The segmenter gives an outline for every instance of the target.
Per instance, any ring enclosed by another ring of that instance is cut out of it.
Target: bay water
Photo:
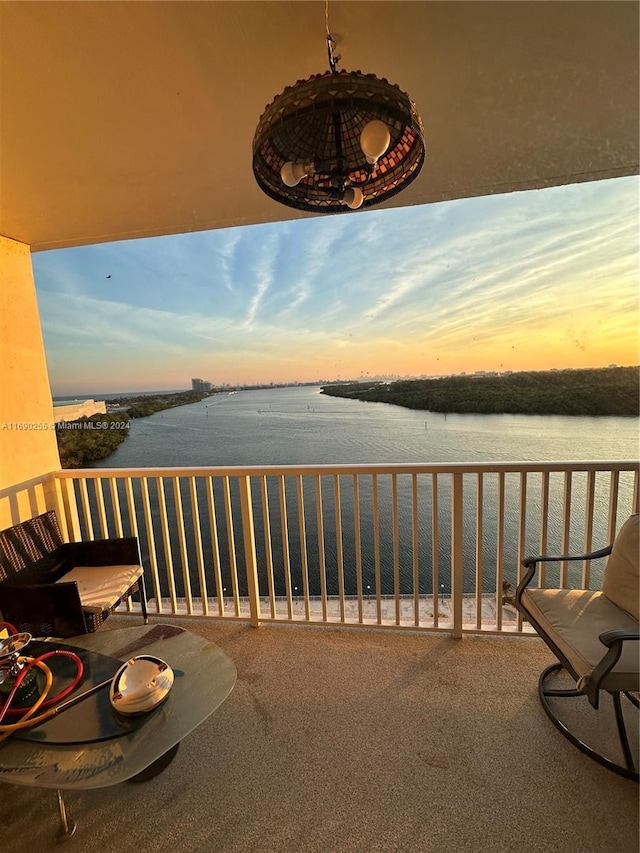
[[[444,414],[413,410],[382,403],[368,403],[323,395],[316,386],[298,386],[215,395],[195,404],[168,409],[148,417],[132,420],[128,439],[110,456],[91,467],[144,467],[299,464],[474,462],[631,460],[639,458],[639,418],[622,417]]]
[[[441,414],[378,403],[367,403],[322,395],[318,386],[297,386],[220,394],[132,421],[129,436],[110,457],[92,464],[93,468],[146,468],[169,467],[408,463],[464,463],[638,460],[639,450],[639,418],[514,415]],[[440,484],[435,498],[430,478],[419,486],[420,592],[432,593],[435,561],[438,588],[450,589],[450,477]],[[400,562],[400,592],[412,592],[413,564],[411,478],[397,494],[397,511],[401,542],[398,555],[393,553],[390,523],[392,511],[391,484],[380,485],[380,530],[383,593],[394,593],[393,562]],[[353,594],[356,585],[355,568],[358,534],[354,527],[351,478],[345,478],[338,526],[335,507],[327,506],[324,527],[327,584],[330,594],[338,591],[338,546],[335,541],[336,527],[342,536],[345,590]],[[501,534],[498,506],[500,484],[496,475],[486,474],[482,486],[484,525],[482,590],[496,590],[496,541]],[[519,474],[505,475],[504,577],[516,583]],[[476,478],[469,476],[464,487],[464,557],[465,591],[472,592],[476,582]],[[373,585],[376,559],[372,531],[375,520],[371,487],[363,482],[360,492],[362,584],[365,591]],[[583,548],[586,475],[575,474],[572,482],[571,543],[574,552]],[[563,474],[551,475],[549,511],[549,550],[559,550],[562,531]],[[594,548],[606,544],[609,491],[609,475],[598,475],[595,497]],[[541,513],[540,477],[527,488],[527,551],[537,553]],[[291,495],[289,515],[292,586],[302,587],[295,495]],[[308,570],[311,594],[318,594],[320,568],[317,557],[317,535],[310,520],[307,533]],[[632,511],[633,476],[621,475],[618,500],[620,518]],[[282,545],[273,535],[276,594],[284,594]],[[259,509],[256,513],[259,573],[262,587],[266,572]],[[438,546],[434,555],[431,512],[437,498],[440,516]],[[278,529],[276,488],[270,498],[272,533]],[[223,535],[221,557],[224,566],[229,561]],[[170,512],[170,525],[175,539],[175,520]],[[210,545],[207,532],[203,536],[205,552]],[[312,494],[304,504],[313,508]]]

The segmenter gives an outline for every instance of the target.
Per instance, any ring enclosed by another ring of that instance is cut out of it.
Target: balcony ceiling
[[[297,80],[327,69],[324,2],[59,2],[0,2],[0,234],[40,249],[267,222],[304,216],[270,200],[256,187],[251,170],[251,142],[259,116],[274,96]],[[426,128],[427,160],[421,176],[388,206],[412,205],[638,173],[638,3],[632,2],[355,2],[331,0],[329,14],[342,69],[376,73],[405,89],[416,102]]]

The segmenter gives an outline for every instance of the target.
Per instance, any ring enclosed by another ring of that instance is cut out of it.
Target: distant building
[[[212,383],[207,381],[200,378],[192,378],[192,390],[198,392],[210,392],[212,389]]]
[[[75,402],[70,404],[54,405],[53,409],[54,415],[54,422],[57,423],[64,421],[73,421],[83,417],[90,417],[95,414],[102,414],[106,413],[106,405],[105,401],[94,401],[92,398],[87,400]]]

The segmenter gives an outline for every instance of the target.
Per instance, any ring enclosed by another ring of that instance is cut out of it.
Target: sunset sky
[[[56,396],[189,388],[191,377],[232,384],[362,378],[377,375],[433,375],[481,370],[516,370],[638,364],[639,249],[639,180],[633,177],[563,187],[424,205],[108,244],[33,254],[33,264],[52,391]]]

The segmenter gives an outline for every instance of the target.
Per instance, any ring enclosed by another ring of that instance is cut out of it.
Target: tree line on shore
[[[91,462],[107,457],[123,442],[129,433],[129,417],[125,412],[114,414],[97,414],[74,421],[57,424],[56,434],[61,465],[64,468],[82,468]]]
[[[611,367],[598,369],[577,369],[550,371],[532,371],[495,375],[461,375],[430,379],[412,379],[389,382],[363,382],[326,386],[320,391],[327,395],[371,402],[383,402],[410,408],[442,413],[519,414],[554,415],[607,415],[638,416],[640,412],[640,375],[637,367]]]
[[[198,402],[210,395],[211,392],[187,391],[160,395],[141,395],[130,397],[115,398],[106,401],[110,404],[118,404],[124,407],[130,418],[145,417],[166,409]]]
[[[155,396],[140,395],[132,397],[113,398],[107,401],[110,405],[117,404],[123,407],[122,411],[93,415],[57,425],[56,433],[61,464],[62,468],[81,468],[92,462],[105,458],[115,451],[129,434],[129,420],[133,418],[145,417],[165,409],[197,402],[208,396],[208,392],[187,391]]]

